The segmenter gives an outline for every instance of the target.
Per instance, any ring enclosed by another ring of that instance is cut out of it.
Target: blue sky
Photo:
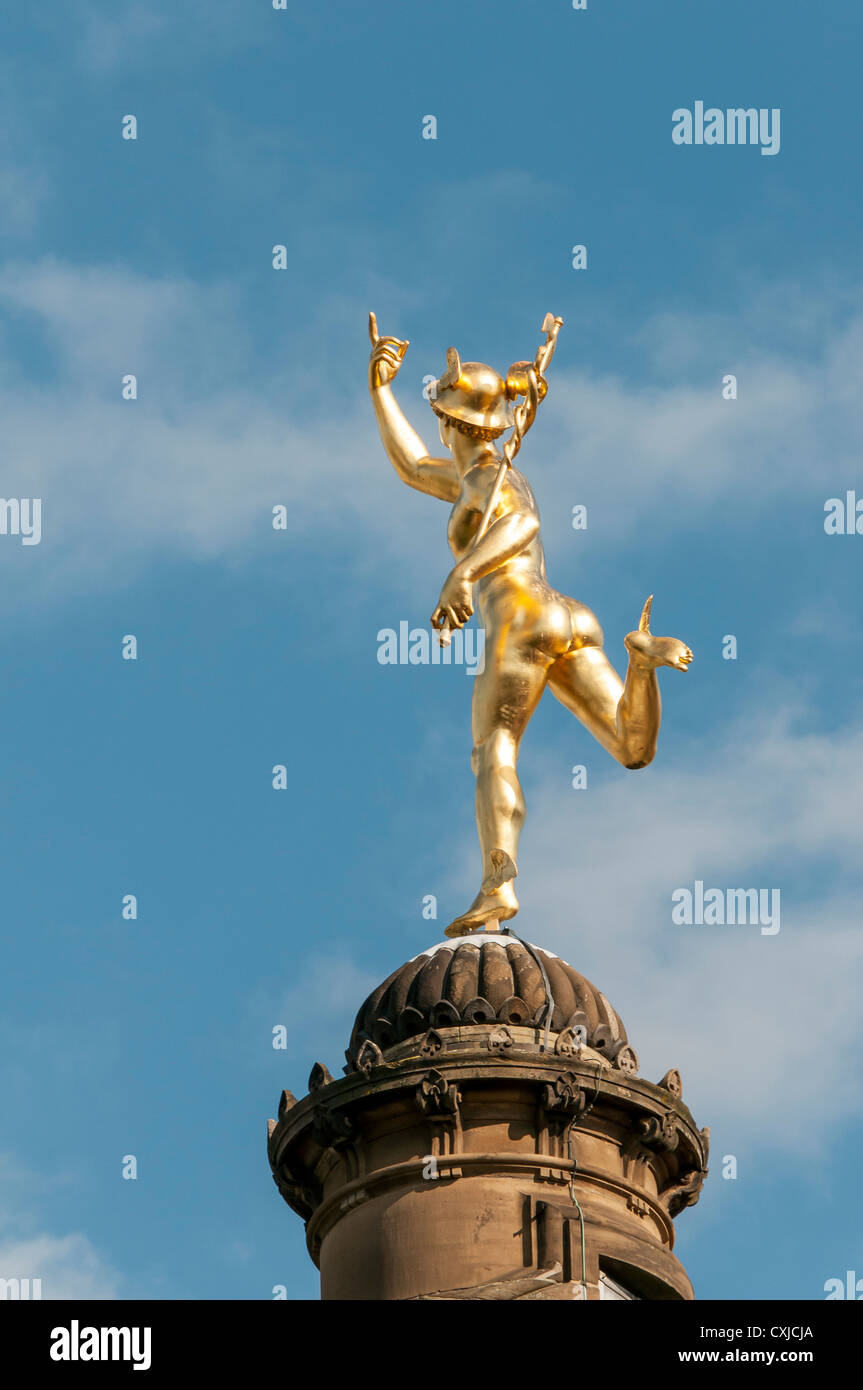
[[[45,1273],[46,1293],[183,1298],[316,1297],[300,1221],[278,1199],[265,1160],[265,1124],[284,1085],[300,1095],[317,1059],[338,1075],[356,1007],[380,978],[435,941],[476,889],[467,677],[459,668],[380,666],[377,631],[427,621],[448,569],[444,507],[401,486],[382,453],[366,393],[367,312],[412,344],[396,388],[405,411],[432,446],[437,432],[421,388],[450,345],[499,369],[534,353],[546,310],[565,316],[548,398],[519,460],[539,499],[551,582],[595,609],[616,665],[647,592],[655,593],[654,630],[686,638],[697,657],[689,676],[662,675],[664,719],[657,762],[636,777],[614,765],[550,696],[534,717],[521,758],[529,814],[522,843],[518,932],[566,957],[613,999],[651,1080],[677,1065],[696,1120],[713,1128],[712,1171],[700,1205],[678,1218],[678,1250],[701,1297],[821,1298],[825,1280],[863,1266],[856,1154],[862,1135],[859,787],[862,779],[860,537],[824,535],[824,501],[862,487],[860,406],[863,330],[859,179],[859,6],[840,0],[825,14],[802,0],[696,6],[685,0],[523,4],[297,3],[80,3],[0,19],[0,393],[3,496],[43,498],[42,543],[0,535],[3,765],[0,859],[5,904],[0,1006],[5,1133],[0,1160],[0,1260],[12,1276]],[[782,889],[781,932],[672,925],[671,892],[695,882]],[[672,110],[695,104],[781,108],[781,152],[672,144]],[[572,764],[588,765],[588,790],[570,789]],[[138,921],[121,920],[123,894],[139,896]],[[125,633],[139,638],[138,662],[120,660]],[[271,790],[274,764],[288,766],[289,790]],[[138,141],[120,139],[125,114],[138,116]],[[122,401],[120,381],[136,373],[139,399]],[[738,400],[721,399],[724,374],[738,375]],[[572,245],[588,246],[588,269],[571,269]],[[271,528],[273,505],[288,506],[288,531]],[[440,900],[436,924],[420,915],[426,893]],[[288,270],[271,269],[274,244],[288,246]],[[588,530],[571,529],[573,505],[588,507]],[[133,1153],[140,1177],[122,1181],[122,1156]],[[287,1052],[270,1046],[275,1024],[287,1026]],[[738,1157],[738,1179],[721,1179],[725,1154]],[[425,115],[438,118],[438,140],[420,138]],[[727,633],[738,636],[738,660],[720,656]]]

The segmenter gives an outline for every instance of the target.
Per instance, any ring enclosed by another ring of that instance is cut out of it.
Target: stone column
[[[411,961],[365,1002],[354,1030],[345,1076],[337,1080],[318,1064],[302,1101],[284,1091],[277,1121],[270,1121],[269,1156],[276,1184],[285,1200],[306,1222],[309,1253],[320,1270],[323,1299],[691,1299],[694,1295],[686,1273],[673,1254],[675,1215],[697,1201],[706,1172],[709,1132],[698,1129],[682,1100],[680,1075],[672,1070],[657,1085],[637,1077],[637,1060],[617,1016],[601,994],[552,954],[500,937],[496,952],[489,943],[444,943],[421,958],[406,987]],[[484,993],[460,999],[460,983],[473,968]],[[436,980],[424,997],[422,973]],[[419,1021],[424,1031],[397,1039]]]

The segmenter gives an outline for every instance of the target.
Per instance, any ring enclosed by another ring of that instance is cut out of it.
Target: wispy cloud
[[[155,51],[160,69],[197,66],[223,53],[267,40],[272,34],[236,9],[230,0],[186,0],[180,8],[166,0],[148,0],[146,7],[137,5],[117,7],[108,0],[74,0],[71,19],[64,35],[77,62],[95,77],[109,77],[118,71],[134,71],[144,63],[151,63]]]
[[[85,1236],[78,1234],[59,1236],[41,1233],[28,1239],[0,1241],[0,1277],[8,1279],[29,1279],[32,1291],[34,1278],[41,1281],[41,1296],[43,1300],[89,1299],[112,1300],[121,1296],[121,1277],[99,1253]]]
[[[542,410],[553,443],[543,470],[543,491],[568,498],[576,484],[579,500],[603,506],[603,536],[640,526],[650,515],[673,508],[685,516],[688,529],[696,531],[716,517],[704,509],[721,502],[730,515],[749,519],[778,497],[804,499],[815,489],[830,497],[855,478],[863,437],[857,386],[863,364],[863,317],[856,293],[829,299],[833,315],[826,320],[824,306],[806,322],[800,304],[790,326],[787,313],[771,299],[755,302],[737,317],[666,315],[647,324],[639,335],[645,373],[637,387],[611,375],[588,371],[572,374],[557,365],[554,385]],[[723,400],[722,383],[728,373],[737,377],[738,399]],[[820,523],[813,510],[813,529]]]
[[[326,334],[303,325],[309,349],[301,390],[250,338],[241,286],[201,286],[182,279],[150,279],[121,268],[80,269],[49,260],[7,267],[0,278],[0,299],[12,329],[23,327],[42,347],[38,372],[17,360],[7,339],[0,352],[0,408],[4,422],[6,495],[43,497],[43,542],[25,568],[2,553],[9,598],[64,599],[77,588],[122,581],[159,557],[252,559],[270,534],[272,505],[287,503],[295,534],[339,539],[349,560],[387,572],[393,561],[416,578],[441,568],[443,509],[399,486],[384,459],[365,392],[365,303],[322,305]],[[664,381],[637,386],[613,377],[559,370],[523,463],[540,480],[542,495],[583,502],[604,506],[602,537],[643,524],[661,511],[673,529],[674,515],[685,516],[690,534],[715,520],[707,506],[721,502],[748,515],[789,488],[819,487],[825,496],[842,487],[863,447],[855,384],[863,371],[863,314],[837,308],[825,338],[800,331],[793,355],[773,346],[722,353],[723,365],[739,373],[739,400],[723,401],[717,365],[696,364],[692,349],[685,379],[668,379],[669,363],[697,331],[693,320],[667,317],[654,326],[645,355]],[[400,399],[433,450],[437,429],[419,389],[420,377],[405,370]],[[138,400],[121,400],[121,378],[129,372],[138,376]],[[333,378],[356,381],[352,392],[333,400]],[[333,353],[334,316],[342,345]],[[746,336],[746,322],[737,326],[739,345]]]
[[[76,1232],[59,1235],[39,1229],[38,1204],[39,1181],[34,1174],[23,1168],[8,1154],[0,1155],[0,1278],[8,1280],[31,1280],[40,1280],[42,1300],[77,1299],[113,1300],[122,1296],[123,1278],[83,1233]]]

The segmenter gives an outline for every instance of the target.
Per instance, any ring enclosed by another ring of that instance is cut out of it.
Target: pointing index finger
[[[370,341],[373,347],[378,342],[378,332],[377,321],[375,313],[370,310],[368,329]]]

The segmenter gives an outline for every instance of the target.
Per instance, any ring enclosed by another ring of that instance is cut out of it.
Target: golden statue
[[[390,388],[410,344],[395,337],[379,336],[375,314],[369,314],[369,387],[384,448],[399,477],[412,487],[452,504],[447,535],[455,560],[430,621],[444,644],[473,614],[473,586],[477,584],[480,615],[485,632],[485,665],[474,681],[472,723],[477,822],[482,858],[482,887],[470,907],[445,930],[450,937],[496,928],[519,911],[515,888],[518,842],[526,810],[517,773],[518,746],[546,686],[626,769],[645,768],[654,758],[662,712],[656,667],[687,671],[693,652],[677,638],[653,636],[649,627],[652,596],[646,600],[637,629],[624,638],[629,657],[625,682],[621,680],[603,652],[603,631],[589,607],[556,591],[548,584],[537,506],[528,482],[512,462],[547,390],[546,374],[563,320],[547,314],[543,324],[545,339],[533,362],[515,362],[504,379],[485,364],[461,361],[454,347],[447,351],[447,370],[429,393],[447,458],[432,457],[403,414]],[[495,444],[509,429],[513,432],[500,453]]]

